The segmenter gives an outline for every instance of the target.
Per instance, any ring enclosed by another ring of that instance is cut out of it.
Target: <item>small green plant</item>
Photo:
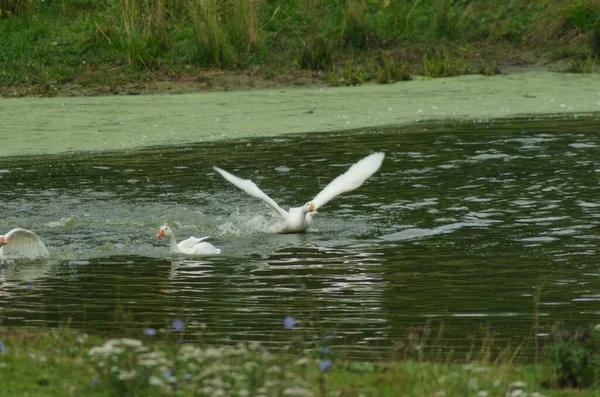
[[[322,37],[313,37],[303,42],[302,50],[298,59],[298,63],[301,69],[326,71],[332,68],[334,56],[334,47],[331,42]]]
[[[556,381],[557,385],[562,388],[587,388],[600,384],[600,324],[589,329],[577,328],[574,333],[569,332],[565,327],[563,321],[557,321],[552,328],[551,333],[551,338],[552,342],[547,352],[547,359],[555,367]]]
[[[590,55],[585,58],[577,57],[568,59],[567,64],[566,72],[573,73],[596,73],[600,72],[600,56],[595,55],[593,56]]]
[[[500,69],[497,61],[494,60],[489,62],[481,63],[477,65],[477,74],[479,74],[487,76],[494,76],[500,73]]]
[[[332,86],[337,86],[342,85],[349,86],[353,86],[361,84],[367,80],[367,76],[364,70],[358,65],[353,62],[345,62],[339,71],[329,73],[326,78]]]
[[[381,57],[379,64],[377,66],[377,82],[380,84],[386,84],[398,81],[412,80],[412,69],[408,63],[399,61],[388,54],[386,54]]]
[[[469,66],[463,59],[452,56],[445,50],[433,50],[430,54],[426,54],[423,58],[422,64],[420,70],[420,74],[429,77],[437,78],[438,77],[450,77],[469,73]]]

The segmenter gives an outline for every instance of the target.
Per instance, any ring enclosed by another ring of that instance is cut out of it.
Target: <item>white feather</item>
[[[278,204],[261,190],[255,183],[248,179],[243,179],[236,176],[222,169],[215,166],[214,169],[218,172],[228,181],[239,188],[244,191],[251,196],[262,200],[279,214],[283,217],[285,217],[288,215],[287,211],[283,210]]]
[[[332,181],[320,192],[315,197],[312,201],[316,208],[318,209],[334,198],[344,193],[355,189],[359,187],[381,167],[385,154],[380,152],[369,155],[351,166],[345,173],[338,176]]]
[[[8,259],[12,259],[16,260],[21,259],[26,259],[30,260],[42,258],[48,256],[49,252],[39,236],[32,231],[20,228],[15,228],[7,233],[4,237],[6,242],[0,249],[0,262],[3,262]]]

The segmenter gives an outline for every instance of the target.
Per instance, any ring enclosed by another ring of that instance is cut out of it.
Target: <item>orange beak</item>
[[[0,239],[0,247],[6,244],[6,240],[5,236],[1,236]]]
[[[164,237],[164,229],[161,228],[157,234],[156,236],[157,238],[160,237]]]
[[[312,212],[316,211],[316,207],[315,207],[314,203],[310,203],[309,208],[310,211]]]

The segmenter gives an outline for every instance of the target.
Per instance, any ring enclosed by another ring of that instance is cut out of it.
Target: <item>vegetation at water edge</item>
[[[504,66],[549,63],[571,72],[597,72],[600,53],[600,0],[535,0],[527,2],[512,0],[156,0],[0,0],[0,86],[4,95],[40,94],[44,95],[76,93],[82,88],[94,93],[115,93],[125,86],[131,89],[154,82],[171,82],[197,89],[215,89],[322,82],[351,85],[370,81],[385,83],[410,79],[414,76],[442,77],[470,73],[493,75],[501,71]]]
[[[520,348],[507,348],[496,354],[493,341],[489,336],[473,342],[470,352],[465,357],[453,357],[453,353],[439,345],[441,334],[432,339],[428,328],[411,328],[405,341],[390,349],[390,357],[387,361],[365,362],[338,357],[334,347],[323,344],[299,344],[299,334],[294,330],[296,320],[290,316],[283,321],[290,340],[274,351],[255,343],[211,346],[186,335],[187,328],[198,329],[198,324],[187,324],[179,319],[161,329],[146,328],[131,337],[103,338],[64,328],[37,330],[14,328],[0,328],[0,395],[63,396],[294,396],[558,396],[566,395],[599,396],[600,369],[598,362],[600,351],[600,330],[598,326],[588,329],[579,328],[571,334],[559,321],[552,330],[552,342],[546,347],[545,360],[538,364],[519,363]]]

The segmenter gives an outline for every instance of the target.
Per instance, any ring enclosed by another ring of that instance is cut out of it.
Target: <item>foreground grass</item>
[[[223,89],[324,82],[334,85],[349,85],[369,82],[388,83],[410,79],[414,75],[441,77],[470,73],[494,75],[505,65],[552,63],[571,72],[598,72],[600,49],[600,0],[535,0],[527,2],[496,0],[457,1],[453,0],[194,0],[64,0],[60,1],[18,0],[0,0],[0,92],[4,95],[45,95],[95,93],[137,93],[146,88],[161,90],[154,82],[171,82],[174,90]]]
[[[593,389],[588,391],[547,389],[542,386],[552,384],[552,372],[547,365],[515,365],[506,360],[490,362],[482,358],[466,363],[434,362],[423,360],[410,360],[379,362],[364,362],[336,360],[325,350],[296,353],[272,353],[257,345],[217,346],[202,346],[197,343],[177,343],[182,334],[175,332],[147,332],[138,339],[115,339],[107,340],[66,329],[32,331],[0,327],[0,396],[11,396],[217,396],[469,396],[538,395],[553,396],[567,395],[596,396],[600,393]]]

